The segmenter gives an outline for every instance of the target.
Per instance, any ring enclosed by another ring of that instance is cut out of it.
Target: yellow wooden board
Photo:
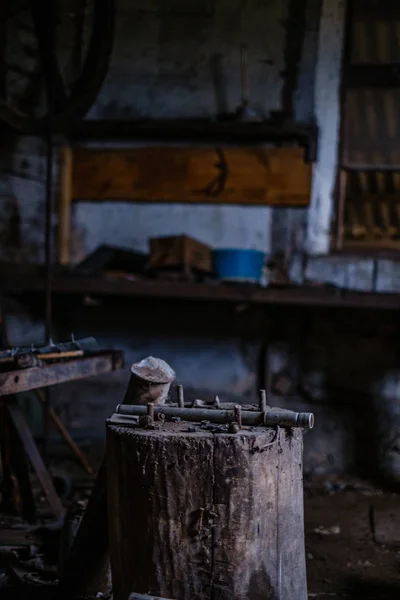
[[[311,186],[311,165],[304,163],[304,151],[300,148],[270,148],[251,147],[233,148],[148,147],[132,149],[99,149],[79,148],[73,149],[72,180],[72,200],[115,200],[147,202],[163,202],[297,206],[309,205]]]

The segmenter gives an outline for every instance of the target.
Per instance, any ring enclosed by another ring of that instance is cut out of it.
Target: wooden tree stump
[[[307,600],[304,542],[302,472],[302,432],[298,429],[276,429],[257,427],[241,431],[237,434],[214,434],[209,431],[191,431],[187,423],[166,423],[156,430],[146,430],[133,425],[120,425],[108,421],[107,426],[107,455],[110,550],[114,596],[114,600],[126,600],[132,592],[182,600]]]

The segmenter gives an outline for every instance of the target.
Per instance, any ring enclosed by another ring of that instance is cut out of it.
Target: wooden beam
[[[64,509],[54,487],[52,479],[43,462],[26,421],[22,410],[15,399],[7,401],[7,409],[21,443],[31,463],[53,512],[57,518],[62,518],[64,514]]]
[[[74,200],[108,200],[193,203],[292,206],[305,206],[309,204],[311,187],[311,165],[304,162],[304,149],[297,148],[228,147],[224,148],[208,148],[147,147],[132,149],[100,149],[78,148],[74,149],[72,180],[72,196]]]
[[[35,367],[11,371],[0,373],[0,396],[6,396],[26,391],[45,387],[110,372],[122,367],[123,363],[123,359],[122,354],[117,351],[111,351],[79,359],[56,363],[40,367]]]

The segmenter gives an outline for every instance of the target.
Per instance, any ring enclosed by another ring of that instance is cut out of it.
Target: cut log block
[[[304,542],[302,477],[302,434],[300,430],[287,430],[258,427],[240,431],[237,435],[215,434],[205,430],[188,431],[188,423],[165,423],[160,429],[146,430],[133,426],[123,426],[107,422],[107,472],[110,552],[114,600],[126,600],[131,593],[186,600],[307,600]]]

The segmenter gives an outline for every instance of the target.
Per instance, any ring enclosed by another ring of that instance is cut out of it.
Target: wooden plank
[[[64,509],[54,487],[51,477],[44,464],[25,419],[23,412],[15,400],[10,400],[7,404],[7,408],[12,421],[22,445],[33,467],[52,510],[57,518],[63,517],[64,513]]]
[[[74,148],[72,180],[73,184],[72,196],[74,200],[121,200],[130,201],[265,205],[304,206],[309,204],[311,187],[311,165],[304,162],[304,150],[300,148],[264,148],[260,147],[208,148],[147,147],[132,149],[102,149]]]
[[[96,356],[62,362],[42,367],[36,367],[11,371],[0,374],[0,396],[4,396],[21,392],[40,388],[110,372],[122,367],[123,361],[121,353],[113,352],[104,353]]]
[[[80,449],[69,433],[62,421],[56,413],[52,407],[49,407],[49,417],[59,432],[61,436],[69,447],[81,465],[89,475],[93,475],[93,470],[88,461],[87,457]],[[46,400],[43,391],[39,389],[36,393],[39,400],[45,406]]]

